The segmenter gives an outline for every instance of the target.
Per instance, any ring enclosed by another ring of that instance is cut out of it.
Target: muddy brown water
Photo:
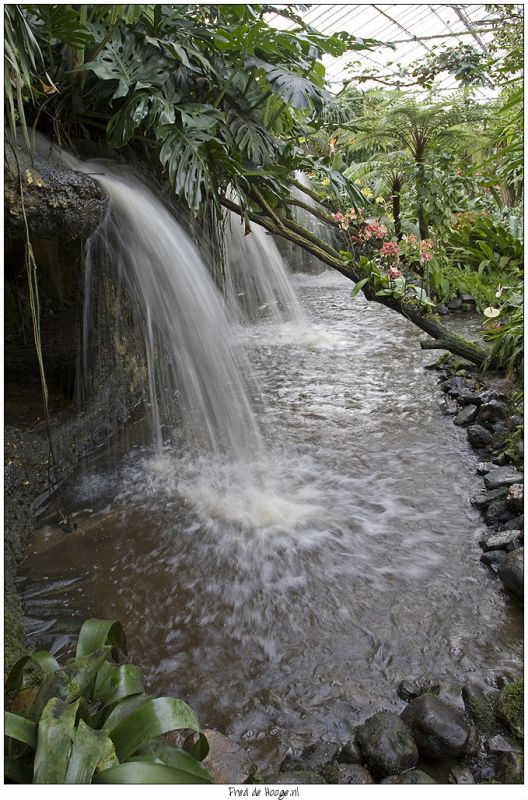
[[[252,460],[237,463],[188,453],[176,442],[162,453],[148,451],[139,428],[89,460],[65,488],[65,500],[76,515],[77,530],[64,534],[54,523],[52,510],[44,514],[19,574],[19,586],[29,618],[32,643],[63,655],[70,649],[82,621],[89,616],[120,619],[126,628],[131,659],[145,669],[151,692],[178,696],[193,705],[203,726],[214,727],[244,743],[265,774],[273,772],[288,747],[301,747],[316,739],[345,740],[353,726],[381,708],[400,711],[404,705],[395,692],[400,680],[426,672],[440,679],[443,695],[461,707],[460,688],[467,680],[491,687],[498,672],[517,677],[522,669],[522,617],[520,607],[505,596],[498,581],[479,563],[481,522],[468,500],[481,486],[474,469],[477,458],[467,445],[465,433],[444,415],[436,373],[422,369],[434,359],[419,349],[420,332],[402,318],[358,298],[350,300],[350,283],[336,273],[295,277],[295,283],[309,322],[303,326],[262,321],[244,326],[241,335],[265,402],[255,402],[269,446]]]

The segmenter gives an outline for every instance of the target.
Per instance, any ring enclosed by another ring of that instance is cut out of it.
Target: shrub
[[[19,783],[105,783],[194,784],[211,783],[208,771],[199,763],[208,753],[207,739],[200,731],[198,719],[190,707],[180,700],[168,697],[152,698],[145,693],[143,673],[140,668],[125,661],[126,642],[121,623],[114,621],[90,619],[83,624],[78,639],[75,656],[62,665],[48,652],[40,651],[19,660],[8,675],[5,692],[18,691],[11,712],[5,713],[5,734],[7,738],[6,779]],[[168,731],[188,729],[199,733],[199,738],[189,751],[172,746],[160,738]],[[39,677],[35,690],[27,687],[29,674]]]

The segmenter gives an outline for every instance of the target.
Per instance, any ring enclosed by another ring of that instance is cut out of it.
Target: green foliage
[[[211,783],[210,777],[200,762],[207,755],[208,747],[195,714],[183,701],[168,697],[150,698],[145,693],[143,674],[139,667],[123,661],[126,644],[123,630],[119,622],[91,619],[81,627],[75,657],[61,666],[50,654],[43,651],[25,657],[16,663],[8,677],[6,691],[15,691],[27,685],[28,668],[38,664],[40,677],[36,690],[24,701],[18,701],[17,713],[5,712],[5,732],[8,744],[5,774],[10,781],[41,783]],[[199,738],[191,753],[169,745],[160,736],[177,729],[190,729],[199,733]]]
[[[469,268],[483,275],[487,274],[492,275],[501,282],[505,282],[504,277],[508,274],[513,274],[518,270],[522,269],[523,261],[523,244],[487,214],[468,213],[459,215],[454,226],[450,228],[444,241],[444,245],[448,258],[456,265]]]
[[[497,716],[507,724],[513,734],[522,739],[524,732],[524,681],[521,677],[521,679],[508,684],[502,689],[498,698],[496,706]]]

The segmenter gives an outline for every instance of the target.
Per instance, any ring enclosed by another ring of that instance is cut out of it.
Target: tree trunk
[[[361,289],[368,300],[377,302],[402,315],[436,340],[439,347],[457,355],[481,367],[487,352],[475,344],[456,335],[440,322],[439,318],[426,307],[420,306],[419,301],[398,299],[391,296],[377,296],[372,284],[368,283]],[[269,231],[290,241],[306,250],[348,278],[356,283],[368,276],[363,274],[357,265],[349,261],[345,261],[339,252],[310,232],[274,212],[273,218],[264,210],[260,213],[247,209],[249,218]],[[242,216],[243,212],[240,206],[228,198],[220,198],[221,205]],[[276,222],[277,216],[280,220],[280,226]]]
[[[400,242],[402,238],[401,213],[400,203],[401,199],[401,191],[402,183],[400,177],[394,177],[392,180],[391,192],[392,204],[392,210],[396,237],[398,242]]]

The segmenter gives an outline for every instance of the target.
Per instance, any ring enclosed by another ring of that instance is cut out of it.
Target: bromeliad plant
[[[18,783],[82,784],[93,783],[204,784],[212,782],[207,770],[200,763],[207,755],[208,745],[195,714],[183,701],[169,697],[153,698],[146,695],[142,669],[125,661],[126,642],[121,623],[114,621],[90,619],[83,624],[79,635],[75,656],[62,665],[48,652],[40,651],[19,660],[8,675],[6,693],[17,692],[14,707],[17,713],[5,712],[5,734],[8,740],[5,773],[7,780]],[[175,747],[160,738],[167,732],[183,729],[198,733],[198,740],[186,750]]]

